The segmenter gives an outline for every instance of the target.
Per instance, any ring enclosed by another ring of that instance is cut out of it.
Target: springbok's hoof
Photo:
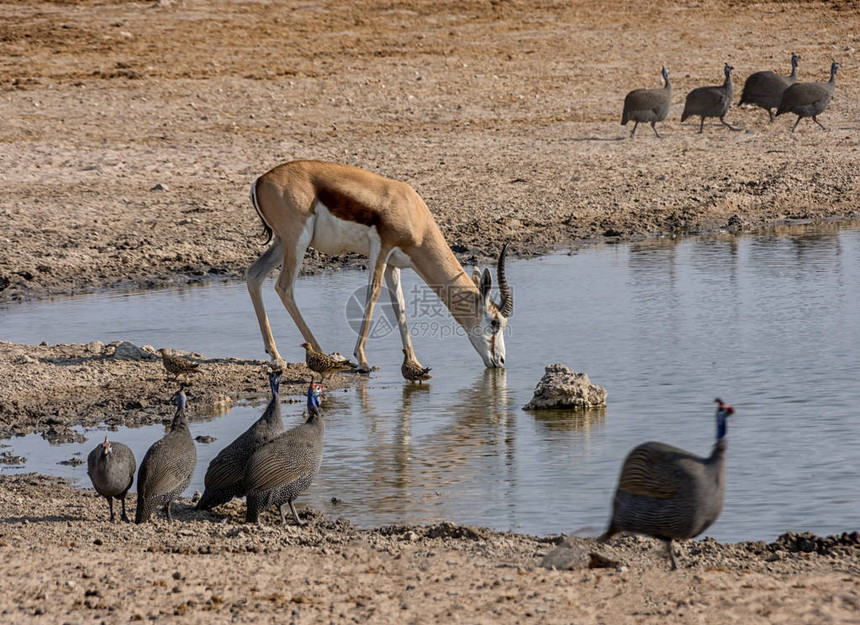
[[[286,370],[287,366],[287,362],[282,358],[278,357],[273,359],[269,364],[270,368],[274,371],[282,372]]]

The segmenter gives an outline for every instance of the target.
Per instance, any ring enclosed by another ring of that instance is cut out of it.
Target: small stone
[[[128,341],[120,341],[112,345],[115,347],[113,354],[113,357],[119,360],[134,361],[149,360],[153,356],[139,347]]]
[[[164,184],[160,183],[158,183],[149,190],[152,191],[165,191],[169,190],[168,186]]]
[[[101,341],[95,340],[87,344],[86,348],[88,352],[95,354],[100,354],[104,351],[105,345]]]
[[[540,566],[548,569],[565,570],[584,569],[590,567],[590,562],[591,548],[584,543],[580,544],[579,541],[568,539],[559,545],[544,556],[540,562]]]
[[[613,560],[597,552],[592,552],[588,555],[590,559],[588,567],[592,569],[597,568],[614,568],[616,569],[621,568],[622,565],[619,561]]]

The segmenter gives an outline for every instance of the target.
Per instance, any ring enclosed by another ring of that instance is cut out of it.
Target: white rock
[[[607,393],[604,388],[592,384],[586,374],[574,372],[564,365],[559,363],[546,366],[544,375],[537,385],[532,400],[522,408],[526,410],[547,409],[572,409],[598,407],[606,404]]]

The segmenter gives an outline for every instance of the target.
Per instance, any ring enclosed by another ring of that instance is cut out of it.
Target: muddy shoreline
[[[134,346],[128,342],[50,345],[20,345],[0,341],[0,376],[5,380],[0,392],[0,438],[37,432],[50,442],[60,443],[76,438],[71,428],[76,425],[91,427],[104,423],[109,426],[138,426],[170,421],[175,409],[170,400],[179,385],[186,386],[192,419],[204,420],[226,412],[236,403],[267,401],[269,362],[231,358],[209,358],[197,353],[186,354],[191,361],[198,363],[198,373],[178,382],[164,370],[160,357],[151,352],[152,346]],[[281,385],[282,401],[301,401],[312,373],[304,363],[285,363]],[[354,382],[356,375],[338,373],[327,378],[326,387],[332,390]]]

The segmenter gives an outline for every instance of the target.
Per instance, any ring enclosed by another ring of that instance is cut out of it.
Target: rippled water
[[[344,515],[361,525],[448,520],[544,535],[556,532],[595,534],[604,529],[620,464],[629,449],[645,440],[659,440],[706,455],[714,437],[712,400],[718,396],[736,406],[737,415],[729,430],[728,485],[723,515],[706,534],[725,540],[772,538],[787,529],[829,533],[856,529],[860,500],[857,464],[860,358],[860,225],[778,229],[739,237],[728,235],[603,246],[509,264],[509,278],[515,290],[516,309],[507,338],[507,370],[486,372],[465,337],[449,336],[452,321],[420,290],[413,291],[414,275],[405,271],[404,279],[417,353],[436,376],[428,386],[405,385],[399,375],[400,347],[396,331],[368,342],[368,359],[382,368],[353,388],[328,394],[324,466],[312,489],[299,500],[335,516]],[[244,284],[224,284],[162,291],[67,298],[0,308],[0,338],[21,343],[128,340],[198,351],[208,356],[263,357],[261,342]],[[347,299],[368,277],[362,272],[344,272],[302,279],[296,291],[300,306],[325,349],[351,353],[355,338],[345,311]],[[584,372],[610,392],[606,410],[585,415],[522,412],[546,364],[557,361]],[[2,442],[29,459],[25,466],[0,468],[70,475],[88,487],[85,466],[59,466],[56,461],[87,454],[105,432],[89,431],[84,445],[50,446],[35,435]],[[221,419],[192,422],[192,433],[216,436],[214,445],[198,445],[199,465],[191,489],[201,489],[206,466],[219,449],[260,415],[262,406],[239,406]],[[301,359],[300,336],[270,288],[266,298],[280,350],[288,359]],[[156,426],[112,434],[132,446],[138,459],[163,430]],[[283,404],[286,422],[298,422],[302,404]]]

